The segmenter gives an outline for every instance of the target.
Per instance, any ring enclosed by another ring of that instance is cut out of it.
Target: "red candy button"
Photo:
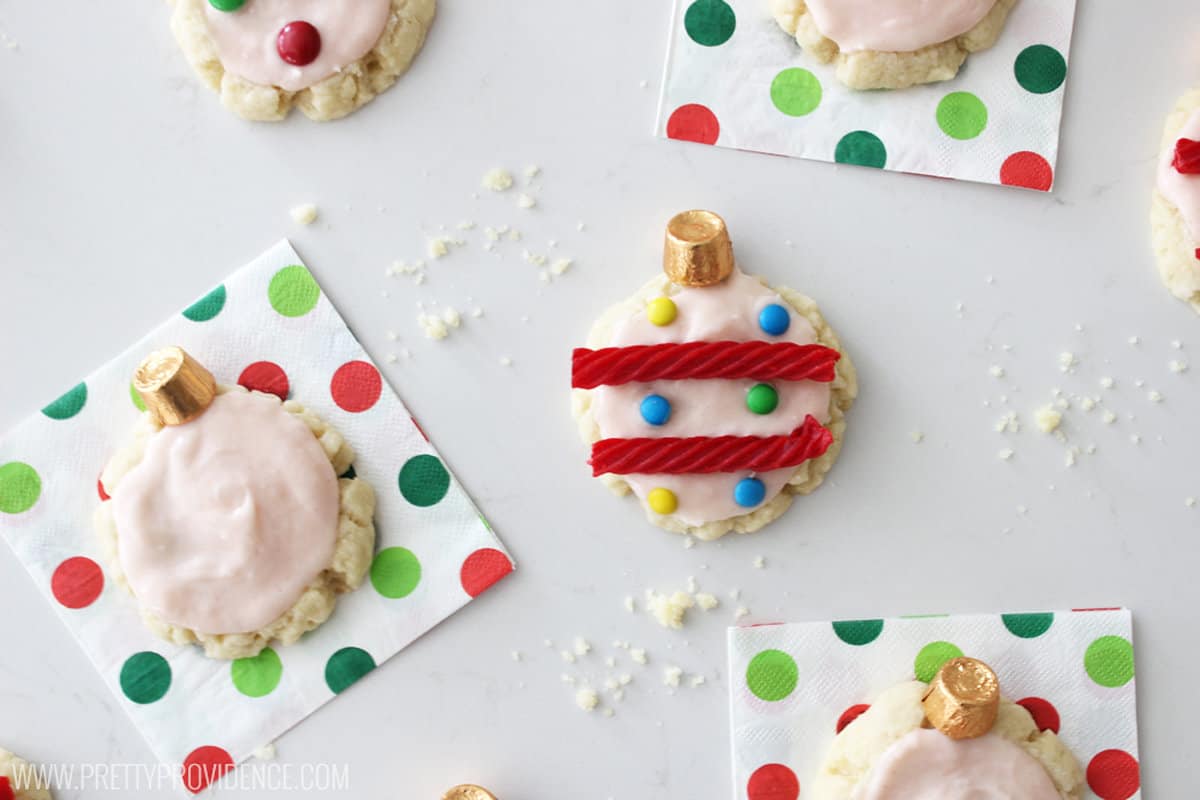
[[[294,21],[287,24],[281,29],[277,39],[277,49],[281,58],[287,63],[297,66],[305,66],[310,64],[318,58],[321,48],[321,39],[320,34],[316,27],[306,21]]]

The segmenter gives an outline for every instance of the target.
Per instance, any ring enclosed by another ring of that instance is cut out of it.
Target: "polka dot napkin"
[[[916,679],[929,682],[947,660],[964,655],[981,659],[998,672],[1003,695],[1027,708],[1040,728],[1055,730],[1086,770],[1090,799],[1127,800],[1140,796],[1131,613],[1121,608],[1047,613],[903,618],[761,626],[730,629],[729,644],[734,800],[804,800],[804,786],[813,782],[835,735],[866,710],[879,693],[899,683]]]
[[[852,91],[835,79],[835,64],[823,65],[777,25],[770,12],[771,0],[676,0],[657,131],[665,137],[745,150],[1048,191],[1053,187],[1075,0],[1020,0],[1011,14],[995,47],[971,55],[955,80],[896,91]]]
[[[347,688],[514,569],[509,556],[289,244],[283,241],[0,440],[0,532],[83,648],[162,762],[176,767],[183,788],[196,793]],[[264,650],[258,657],[229,662],[206,659],[198,648],[172,646],[147,632],[130,595],[112,582],[90,519],[98,504],[109,500],[96,479],[110,456],[127,438],[143,406],[129,383],[133,370],[147,353],[166,345],[180,345],[212,371],[218,381],[297,399],[335,426],[357,451],[352,471],[370,482],[377,493],[377,546],[368,581],[356,593],[342,596],[332,619],[293,646]]]

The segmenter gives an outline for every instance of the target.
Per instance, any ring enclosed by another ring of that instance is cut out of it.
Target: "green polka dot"
[[[423,507],[435,505],[443,499],[447,493],[450,483],[449,474],[438,458],[431,455],[420,455],[409,459],[400,471],[398,480],[401,493],[412,505]]]
[[[8,514],[17,514],[25,512],[35,505],[40,496],[42,485],[38,474],[30,465],[20,462],[10,462],[0,466],[0,512]]]
[[[123,693],[132,702],[143,705],[155,702],[163,697],[169,689],[172,679],[172,674],[170,666],[166,659],[157,653],[148,651],[135,654],[127,659],[121,669],[119,681]]]
[[[771,85],[771,99],[776,108],[784,114],[795,117],[805,116],[815,110],[820,104],[823,92],[819,79],[810,71],[800,68],[790,68],[782,71],[775,77]]]
[[[963,652],[956,646],[946,641],[939,641],[928,644],[922,648],[916,657],[914,664],[914,671],[917,679],[923,682],[930,682],[945,663],[955,658],[963,657]]]
[[[88,394],[86,383],[81,383],[41,410],[47,418],[60,421],[70,419],[79,413],[85,406]]]
[[[147,410],[143,399],[132,382],[131,381],[129,388],[130,397],[134,405],[139,411],[144,412]]]
[[[1065,80],[1067,69],[1066,61],[1059,51],[1052,47],[1042,44],[1029,46],[1021,52],[1015,62],[1014,70],[1017,81],[1026,90],[1035,94],[1047,94],[1059,88]]]
[[[950,137],[960,140],[968,140],[979,136],[986,127],[988,120],[988,111],[983,102],[974,94],[967,92],[954,92],[945,96],[938,105],[936,116],[939,127]]]
[[[867,131],[855,131],[845,135],[838,143],[835,150],[835,162],[842,164],[849,164],[877,168],[882,168],[886,165],[887,157],[886,148],[880,138],[874,134]]]
[[[881,619],[870,620],[842,621],[833,623],[833,629],[839,639],[848,644],[856,646],[863,646],[876,640],[881,635],[885,622]]]
[[[1052,625],[1054,618],[1053,613],[1036,613],[1032,614],[1008,614],[1002,615],[1003,623],[1010,633],[1020,638],[1029,639],[1037,638],[1048,631]]]
[[[338,694],[351,686],[376,667],[374,659],[366,651],[356,647],[346,647],[333,654],[327,662],[325,670],[325,680],[331,691]]]
[[[710,47],[722,45],[732,37],[736,27],[736,15],[732,7],[723,0],[696,0],[689,7],[685,15],[684,24],[689,37],[699,45]]]
[[[227,297],[225,286],[221,285],[183,311],[183,316],[192,322],[205,322],[211,320],[220,314],[225,305]]]
[[[402,547],[392,547],[381,551],[373,560],[370,571],[370,577],[372,584],[379,593],[385,597],[392,599],[404,598],[411,594],[420,582],[422,571],[420,562],[410,550]]]
[[[1102,687],[1115,688],[1126,685],[1134,676],[1134,657],[1133,648],[1129,641],[1119,636],[1106,636],[1096,639],[1087,649],[1084,660],[1086,671],[1093,681]]]
[[[760,652],[752,659],[747,668],[746,681],[749,689],[756,697],[769,702],[777,702],[789,696],[794,690],[798,682],[798,668],[794,659],[783,651],[771,649]]]
[[[254,698],[264,697],[274,691],[280,682],[283,670],[282,662],[276,651],[268,647],[261,651],[257,656],[238,659],[231,663],[231,678],[236,689],[243,695]]]
[[[320,296],[320,289],[312,275],[304,266],[292,265],[282,269],[273,276],[269,286],[268,294],[271,305],[280,314],[287,317],[301,317],[314,309]]]

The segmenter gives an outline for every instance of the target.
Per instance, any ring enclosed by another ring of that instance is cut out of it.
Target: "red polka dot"
[[[513,566],[508,556],[497,550],[489,548],[482,548],[472,553],[463,563],[460,574],[460,579],[463,589],[472,597],[478,596],[513,570]]]
[[[283,26],[277,37],[277,49],[280,56],[285,62],[297,66],[306,66],[317,59],[321,50],[321,37],[317,28],[310,23],[303,21],[293,21]]]
[[[97,490],[100,500],[103,502],[107,501],[111,499],[109,495],[106,492],[101,479],[97,479]]]
[[[871,707],[867,704],[856,704],[846,709],[841,715],[838,720],[836,728],[836,733],[842,733],[843,729]]]
[[[718,140],[720,132],[720,124],[714,113],[706,106],[699,104],[687,104],[676,109],[671,115],[667,123],[667,134],[668,138],[712,145]]]
[[[5,776],[0,776],[0,800],[15,800],[15,795],[10,783],[9,778]]]
[[[251,364],[243,370],[238,379],[238,384],[249,390],[275,395],[282,400],[287,400],[290,392],[290,382],[284,370],[278,365],[269,361],[260,361]]]
[[[371,364],[361,361],[351,361],[338,368],[331,381],[331,394],[336,404],[344,410],[353,413],[363,412],[374,406],[381,396],[382,388],[382,379],[377,369]]]
[[[98,564],[87,557],[73,557],[62,562],[55,570],[51,579],[51,588],[53,596],[64,607],[72,609],[82,609],[92,604],[101,595],[104,585],[104,574]]]
[[[1086,774],[1088,785],[1101,800],[1126,800],[1139,790],[1140,784],[1140,773],[1138,761],[1129,754],[1121,750],[1111,749],[1099,753],[1093,757],[1087,768]]]
[[[1029,712],[1040,731],[1051,731],[1057,734],[1060,730],[1060,716],[1055,707],[1047,700],[1037,697],[1029,697],[1016,702]]]
[[[197,794],[234,768],[234,761],[230,754],[222,748],[213,746],[204,746],[194,750],[185,758],[182,769],[182,776],[184,787],[193,794]]]
[[[767,764],[757,769],[751,776],[747,785],[747,793],[749,800],[797,800],[800,793],[800,785],[798,779],[792,770],[782,764]]]
[[[1046,159],[1036,153],[1028,151],[1022,151],[1013,154],[1007,158],[1001,168],[1000,175],[1001,182],[1005,185],[1021,187],[1043,191],[1049,191],[1053,183],[1053,169]]]

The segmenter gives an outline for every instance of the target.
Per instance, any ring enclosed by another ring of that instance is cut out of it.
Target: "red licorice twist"
[[[1200,174],[1200,141],[1181,138],[1176,143],[1173,162],[1173,166],[1180,174],[1191,175]]]
[[[703,474],[737,472],[743,470],[761,472],[797,466],[810,459],[823,455],[833,443],[833,435],[809,414],[801,426],[788,435],[759,437],[749,436],[635,438],[623,439],[603,439],[593,444],[591,461],[594,476],[605,474]]]
[[[835,366],[841,355],[836,350],[816,344],[774,343],[761,341],[727,342],[696,342],[607,348],[596,350],[581,348],[575,350],[573,356],[572,388],[591,389],[599,386],[664,380],[706,379],[807,380],[830,382],[835,379]]]

